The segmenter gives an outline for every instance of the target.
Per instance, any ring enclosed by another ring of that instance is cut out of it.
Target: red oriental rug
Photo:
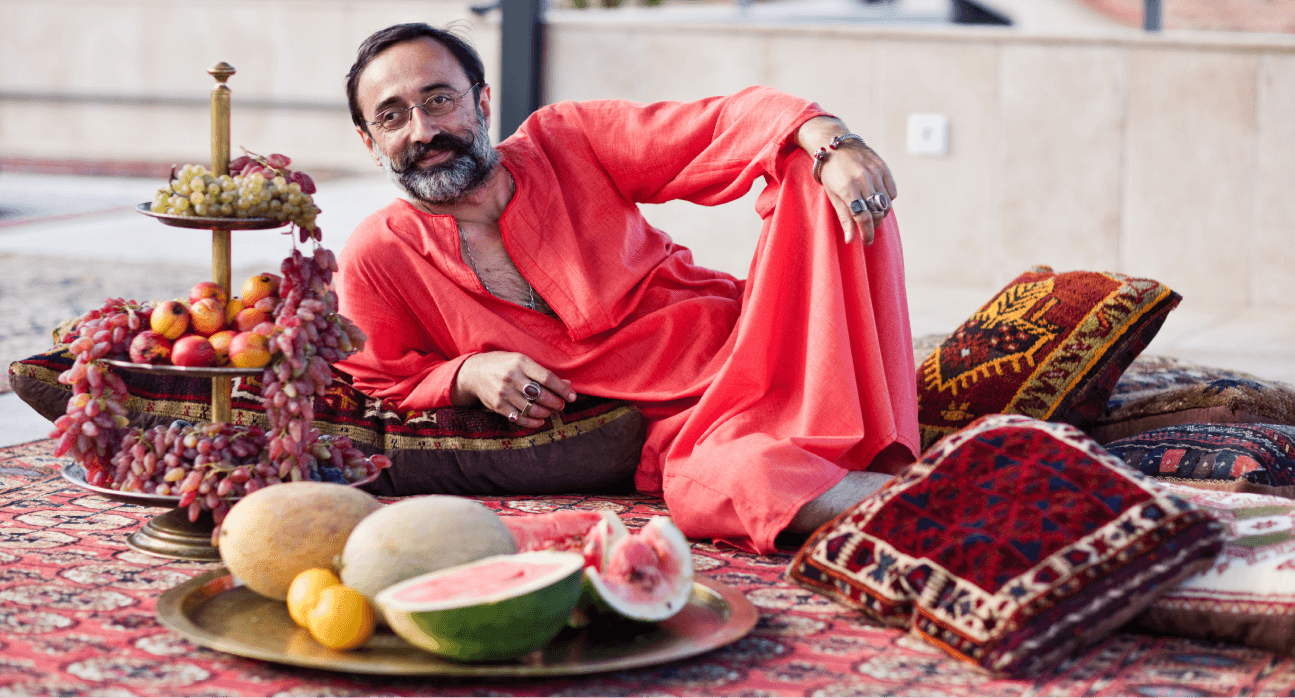
[[[741,591],[760,611],[759,625],[742,640],[692,659],[641,669],[559,679],[488,681],[419,677],[362,676],[278,665],[197,647],[161,625],[155,616],[156,599],[166,590],[216,565],[173,561],[137,553],[126,546],[125,537],[161,510],[111,502],[65,482],[57,473],[66,461],[52,457],[51,441],[40,441],[0,451],[0,695],[262,696],[267,695],[708,695],[741,696],[843,695],[1042,695],[1065,696],[1110,695],[1192,696],[1199,695],[1292,695],[1295,691],[1295,660],[1240,646],[1120,633],[1048,675],[1029,681],[999,681],[903,633],[871,626],[843,607],[783,580],[790,553],[760,557],[696,542],[692,550],[699,573]],[[633,528],[665,510],[658,500],[644,497],[549,496],[482,500],[503,514],[582,508],[611,509]]]

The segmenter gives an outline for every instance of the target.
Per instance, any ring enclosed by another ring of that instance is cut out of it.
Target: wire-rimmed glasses
[[[395,131],[400,129],[408,123],[413,109],[421,109],[428,117],[440,117],[449,114],[457,107],[460,100],[480,84],[476,83],[457,95],[446,90],[441,90],[434,92],[423,102],[414,104],[406,108],[390,108],[378,114],[373,122],[364,122],[370,126],[376,126],[387,131]]]

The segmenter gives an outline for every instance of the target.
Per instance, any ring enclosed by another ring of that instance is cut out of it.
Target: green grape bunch
[[[303,172],[287,169],[291,161],[287,156],[278,153],[263,157],[244,150],[247,154],[231,161],[228,173],[216,174],[202,165],[188,164],[174,168],[168,185],[158,190],[150,206],[152,212],[165,215],[219,218],[268,218],[293,224],[300,232],[302,243],[311,237],[318,241],[322,237],[316,218],[320,210],[311,197],[317,188],[311,178]]]

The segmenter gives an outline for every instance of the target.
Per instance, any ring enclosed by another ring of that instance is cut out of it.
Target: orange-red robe
[[[542,108],[498,148],[517,190],[500,221],[503,242],[518,270],[555,311],[556,318],[494,298],[462,259],[454,218],[427,214],[398,199],[359,225],[340,255],[340,309],[370,336],[366,349],[339,364],[368,395],[393,399],[403,410],[449,406],[451,385],[463,360],[478,352],[519,351],[572,382],[577,393],[629,400],[641,407],[650,426],[635,482],[641,491],[662,494],[677,525],[690,537],[712,537],[755,552],[768,552],[799,508],[894,442],[918,451],[916,391],[900,241],[892,214],[869,245],[844,244],[839,222],[821,186],[811,178],[812,159],[795,145],[796,128],[823,112],[816,105],[764,87],[690,103],[566,102]],[[764,227],[747,280],[694,265],[690,251],[647,223],[635,204],[683,199],[710,206],[740,198],[762,176],[768,184],[756,203]]]

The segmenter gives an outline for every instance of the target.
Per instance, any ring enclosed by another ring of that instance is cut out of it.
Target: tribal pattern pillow
[[[1205,423],[1181,425],[1157,429],[1106,444],[1106,449],[1130,466],[1151,477],[1204,488],[1266,494],[1295,498],[1295,425],[1263,424],[1220,424]]]
[[[887,486],[815,532],[797,554],[787,573],[792,581],[855,608],[886,625],[906,627],[945,650],[995,672],[1014,677],[1032,676],[1053,667],[1078,649],[1099,640],[1138,613],[1174,582],[1205,567],[1222,547],[1223,528],[1209,516],[1123,464],[1074,427],[1019,416],[992,415],[939,442]]]
[[[1082,426],[1101,416],[1121,374],[1153,338],[1182,296],[1156,281],[1117,274],[1080,271],[1060,273],[1040,265],[1017,277],[943,342],[918,368],[919,418],[923,449],[986,414],[1016,414]]]

